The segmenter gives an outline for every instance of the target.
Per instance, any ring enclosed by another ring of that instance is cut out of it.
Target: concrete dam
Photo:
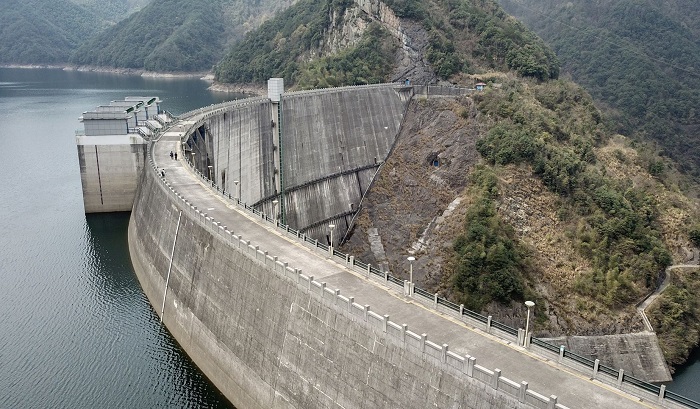
[[[416,92],[414,87],[390,84],[284,94],[272,84],[269,98],[255,98],[208,107],[184,115],[148,145],[144,168],[134,199],[129,229],[129,247],[136,275],[155,310],[189,356],[237,408],[515,408],[684,407],[663,387],[640,383],[626,372],[583,361],[563,348],[547,346],[524,334],[441,299],[333,249],[346,230],[380,166],[391,152],[407,108]],[[177,152],[180,160],[170,159],[169,152]]]

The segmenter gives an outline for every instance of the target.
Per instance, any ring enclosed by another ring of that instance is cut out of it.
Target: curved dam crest
[[[405,287],[377,286],[336,259],[309,249],[307,242],[285,236],[270,224],[260,223],[228,198],[239,197],[265,213],[279,217],[322,242],[328,221],[347,227],[352,213],[348,201],[356,206],[380,164],[391,151],[413,89],[393,84],[288,95],[279,104],[260,98],[193,113],[149,148],[151,164],[141,176],[129,226],[129,246],[134,267],[146,295],[173,335],[201,369],[237,408],[420,408],[431,407],[490,408],[565,408],[552,393],[571,407],[641,407],[639,399],[588,380],[502,341],[433,312],[406,296]],[[213,180],[212,184],[196,176],[188,165],[167,157],[171,150],[192,161],[197,172]],[[478,366],[468,352],[500,366],[503,370]],[[644,406],[653,406],[654,394],[645,397]],[[345,106],[345,118],[333,125]],[[303,120],[295,126],[297,110]],[[308,174],[302,172],[307,161],[310,165]],[[404,322],[419,332],[410,332]]]

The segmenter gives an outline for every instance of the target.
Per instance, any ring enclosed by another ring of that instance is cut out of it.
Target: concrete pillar
[[[425,352],[425,345],[427,338],[427,334],[423,333],[422,335],[421,333],[421,341],[420,339],[421,350],[424,354]]]
[[[530,332],[525,334],[525,348],[528,349],[529,349],[531,344],[532,338],[532,333]]]
[[[367,277],[369,278],[371,275],[371,264],[367,264]]]
[[[435,310],[439,309],[438,308],[438,293],[435,293],[434,296],[434,305],[433,305]]]
[[[311,291],[312,283],[314,278],[313,276],[309,276],[308,279],[308,288],[307,288],[309,292]]]
[[[326,284],[327,283],[323,282],[322,281],[320,289],[321,291],[321,298],[323,299],[325,298],[325,294]]]
[[[558,362],[561,363],[563,362],[564,356],[565,346],[563,345],[561,345],[559,351],[559,355]]]
[[[364,305],[364,320],[367,321],[368,321],[368,314],[370,310],[370,306],[368,305]]]
[[[622,384],[624,376],[624,370],[620,368],[617,381],[617,387],[620,388]]]
[[[487,318],[486,328],[486,332],[489,333],[490,333],[491,327],[492,317],[490,314]]]
[[[473,372],[476,360],[476,358],[474,357],[466,356],[468,357],[467,370],[467,374],[469,377],[473,377]]]
[[[448,344],[443,344],[442,347],[442,354],[441,359],[443,363],[446,363],[447,359]]]
[[[355,257],[353,256],[349,256],[349,263],[348,263],[350,267],[353,267],[355,263]]]
[[[348,311],[351,312],[352,312],[352,306],[354,302],[354,297],[348,297]]]
[[[519,346],[523,346],[524,344],[524,330],[520,328],[518,328],[517,333],[517,345]]]
[[[593,379],[596,379],[599,369],[600,362],[599,359],[595,359],[594,363],[593,372]]]
[[[339,299],[340,291],[339,289],[335,289],[334,291],[335,297],[335,305],[337,305]]]
[[[547,409],[555,409],[557,403],[558,397],[555,395],[550,395],[549,401],[548,404]]]
[[[402,324],[401,333],[402,342],[405,343],[406,341],[406,333],[408,329],[408,325],[406,324]]]
[[[498,390],[498,387],[499,379],[501,375],[501,370],[497,368],[495,369],[494,370],[492,380],[492,388]]]
[[[525,402],[528,386],[528,382],[524,381],[522,381],[520,387],[518,395],[518,401],[522,403]]]
[[[666,387],[666,385],[661,385],[658,397],[658,402],[659,404],[663,404],[665,395]]]
[[[388,315],[384,315],[383,328],[383,332],[385,332],[386,333],[388,329],[388,324],[390,316]]]
[[[464,314],[464,304],[460,304],[459,309],[460,307],[460,319]]]

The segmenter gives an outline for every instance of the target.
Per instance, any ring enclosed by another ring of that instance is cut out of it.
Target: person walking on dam
[[[174,155],[173,151],[170,151],[170,157],[172,161]]]

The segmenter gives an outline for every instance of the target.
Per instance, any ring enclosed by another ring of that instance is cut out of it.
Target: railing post
[[[368,263],[367,266],[367,277],[370,278],[371,274],[371,264]]]
[[[339,289],[335,289],[334,293],[335,295],[335,305],[337,305],[339,299],[340,291]]]
[[[385,332],[386,333],[388,329],[388,324],[390,316],[388,315],[384,315],[383,328],[383,332]]]
[[[406,333],[408,329],[408,325],[406,324],[402,324],[401,333],[402,342],[405,343],[406,341]]]
[[[620,389],[622,384],[624,376],[624,370],[621,368],[619,371],[617,382],[617,387]]]
[[[659,404],[663,404],[665,395],[666,387],[666,385],[661,385],[659,392],[658,398],[658,402]]]
[[[593,372],[593,379],[596,379],[599,369],[600,361],[599,359],[595,359],[594,363]]]
[[[555,409],[557,403],[558,397],[555,395],[550,395],[549,401],[548,404],[547,409]]]
[[[314,278],[313,276],[309,276],[308,279],[308,291],[310,292],[312,287],[312,283]]]
[[[499,379],[501,375],[501,370],[497,368],[493,370],[492,384],[493,385],[491,385],[493,389],[498,390],[498,387]]]
[[[427,338],[427,334],[423,333],[422,335],[421,333],[421,337],[420,344],[422,353],[425,353],[425,346]]]
[[[325,297],[325,293],[326,283],[322,281],[320,289],[321,291],[321,295],[322,301]]]
[[[352,306],[354,302],[354,297],[348,297],[348,312],[352,313]]]
[[[490,333],[491,329],[492,317],[490,314],[487,318],[486,328],[486,332],[489,333]]]
[[[467,374],[469,377],[473,377],[473,372],[476,360],[476,358],[468,355],[466,355],[467,361]]]
[[[564,357],[565,347],[564,345],[560,345],[559,354],[558,362],[561,363],[563,362]]]
[[[442,363],[446,363],[447,359],[448,344],[443,344],[442,347],[442,354],[441,359]]]
[[[435,310],[439,309],[438,308],[438,293],[435,293],[434,296],[434,305],[433,305]]]
[[[368,314],[370,310],[370,306],[368,305],[364,305],[364,320],[367,321],[368,321]]]
[[[522,381],[520,387],[518,395],[518,401],[522,403],[525,402],[527,390],[528,388],[528,382],[524,381]]]

